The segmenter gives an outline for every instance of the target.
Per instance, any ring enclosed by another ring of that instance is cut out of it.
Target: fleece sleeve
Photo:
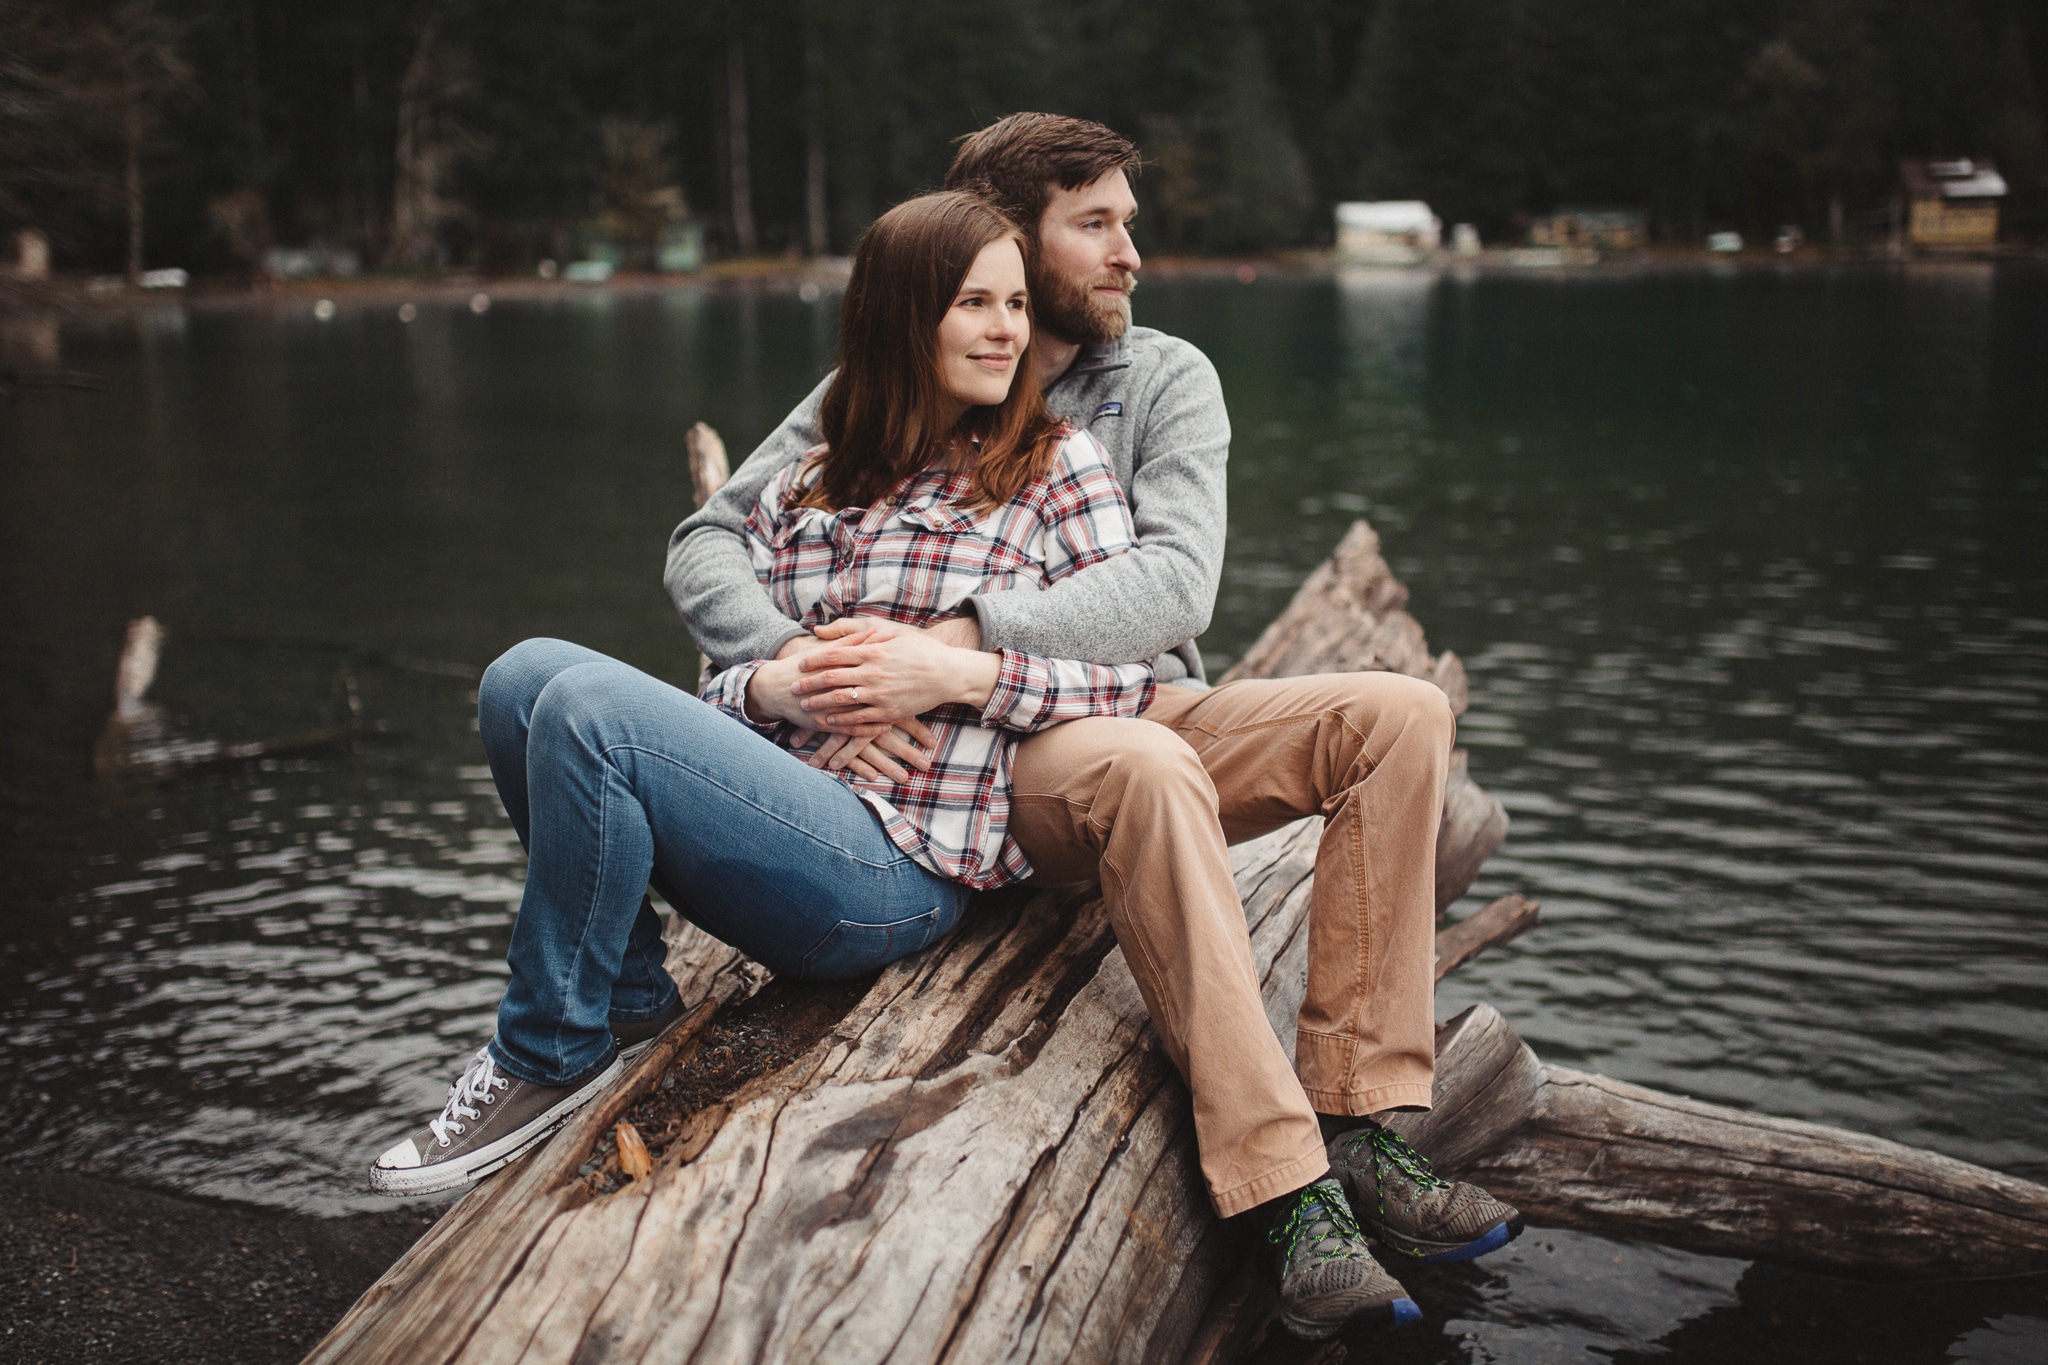
[[[1157,379],[1144,398],[1140,422],[1128,495],[1137,541],[1135,550],[1101,562],[1044,589],[1022,588],[971,597],[985,649],[1005,648],[1052,657],[1119,663],[1146,660],[1189,641],[1207,630],[1220,576],[1226,529],[1226,469],[1230,431],[1220,384],[1210,363],[1196,348],[1181,342],[1162,357]]]
[[[829,374],[746,460],[718,493],[674,530],[669,543],[663,582],[698,647],[720,668],[773,657],[784,643],[805,631],[777,609],[751,564],[744,537],[745,521],[768,482],[819,442],[818,410],[830,378]]]

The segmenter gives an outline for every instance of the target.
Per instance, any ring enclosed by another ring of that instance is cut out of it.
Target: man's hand
[[[799,676],[789,686],[809,720],[796,723],[843,733],[872,733],[867,727],[895,724],[950,702],[985,707],[994,688],[1000,665],[999,656],[947,643],[939,634],[876,618],[846,618],[817,628],[825,647],[800,653],[792,659]],[[949,622],[941,624],[949,635],[961,628]]]
[[[858,775],[871,780],[906,781],[910,774],[890,757],[899,758],[920,771],[928,771],[932,764],[931,748],[935,745],[935,737],[920,720],[910,717],[873,738],[834,734],[806,761],[814,768],[836,770],[849,767]]]
[[[977,652],[983,651],[978,617],[970,613],[964,615],[948,617],[923,628],[923,633],[948,645]],[[845,623],[836,622],[821,629],[821,633]]]
[[[802,650],[795,656],[763,662],[748,682],[744,705],[748,717],[759,725],[781,720],[805,731],[826,731],[837,734],[872,739],[890,730],[894,722],[852,720],[836,716],[816,715],[806,710],[794,687],[801,677],[797,660]]]
[[[822,647],[827,642],[816,635],[807,632],[793,636],[782,644],[774,657],[778,660],[791,660],[802,654]]]

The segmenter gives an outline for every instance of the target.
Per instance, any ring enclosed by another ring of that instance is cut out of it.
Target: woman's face
[[[1016,240],[1004,237],[983,248],[972,263],[938,329],[939,382],[946,395],[967,407],[998,405],[1006,399],[1030,335],[1025,268]]]

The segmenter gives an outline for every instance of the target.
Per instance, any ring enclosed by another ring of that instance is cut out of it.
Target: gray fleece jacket
[[[1192,640],[1210,623],[1224,549],[1229,425],[1219,381],[1208,359],[1192,344],[1149,328],[1134,327],[1119,342],[1083,349],[1073,366],[1046,390],[1052,413],[1091,433],[1103,448],[1130,502],[1138,546],[1045,589],[1020,588],[971,597],[985,649],[1007,647],[1044,656],[1116,664],[1154,659],[1160,682],[1205,683],[1200,656]],[[718,668],[772,655],[802,629],[777,610],[754,573],[740,532],[768,479],[821,440],[817,416],[829,375],[754,452],[708,504],[678,526],[670,541],[663,581],[696,642]]]

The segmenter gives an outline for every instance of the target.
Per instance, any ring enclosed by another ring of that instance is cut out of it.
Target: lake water
[[[1518,889],[1544,902],[1545,927],[1447,981],[1439,1012],[1491,1000],[1545,1058],[1740,1106],[1858,1128],[2044,1180],[2048,1175],[2048,423],[2048,271],[1972,265],[1572,277],[1383,275],[1147,282],[1139,317],[1201,344],[1219,367],[1234,421],[1230,557],[1207,653],[1220,672],[1359,515],[1375,524],[1435,648],[1458,650],[1474,682],[1461,740],[1515,827],[1470,901]],[[0,674],[0,1157],[330,1216],[383,1206],[358,1188],[367,1156],[438,1104],[457,1059],[489,1033],[523,867],[473,736],[473,673],[518,638],[560,634],[685,682],[695,655],[658,583],[666,535],[690,504],[681,433],[704,419],[742,455],[829,364],[836,300],[764,286],[452,303],[348,305],[322,322],[303,298],[0,333],[1,363],[59,364],[103,377],[103,392],[25,392],[0,410],[0,615],[10,646]],[[2048,1357],[2048,1289],[2038,1282],[1897,1292],[1540,1229],[1477,1268],[1418,1282],[1432,1326],[1374,1359],[2035,1360]],[[334,724],[345,673],[364,708],[357,752],[271,760],[121,795],[95,787],[91,768],[125,620],[148,612],[171,631],[155,693],[183,735],[244,741]]]

